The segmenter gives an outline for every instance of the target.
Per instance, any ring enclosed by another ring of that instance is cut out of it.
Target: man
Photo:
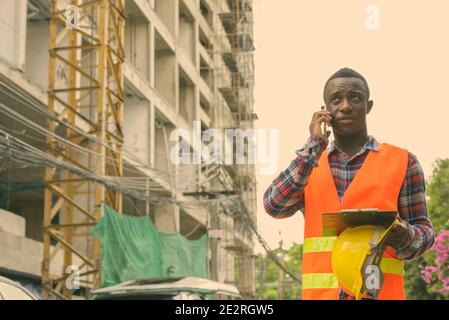
[[[353,297],[337,284],[330,262],[332,244],[329,237],[322,237],[321,214],[328,212],[338,212],[343,209],[377,208],[381,210],[396,210],[399,214],[399,222],[391,231],[387,239],[387,248],[381,267],[384,274],[384,283],[378,299],[405,299],[403,271],[403,262],[418,257],[431,247],[434,241],[434,229],[428,217],[425,198],[425,182],[422,169],[416,157],[408,151],[388,144],[378,143],[374,137],[368,135],[367,130],[366,118],[373,106],[367,81],[360,73],[348,68],[344,68],[339,70],[329,78],[324,87],[323,95],[326,108],[314,113],[310,125],[310,137],[304,147],[296,151],[297,157],[272,183],[264,194],[264,206],[267,213],[275,218],[288,218],[299,210],[303,212],[305,220],[304,250],[302,275],[303,299],[353,299]],[[327,151],[329,131],[324,134],[321,128],[323,123],[332,127],[335,139]]]

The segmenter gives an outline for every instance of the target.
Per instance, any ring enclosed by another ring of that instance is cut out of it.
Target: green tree
[[[405,284],[406,298],[409,300],[433,300],[437,298],[437,295],[434,293],[430,293],[427,291],[426,284],[424,280],[421,275],[422,266],[426,263],[423,256],[409,262],[405,264]]]
[[[261,299],[268,300],[275,300],[279,299],[279,293],[276,286],[279,276],[278,268],[274,262],[266,255],[262,254],[258,254],[256,258],[256,271],[257,287],[256,291],[258,295]]]
[[[449,220],[449,159],[440,159],[435,162],[433,173],[427,188],[427,195],[429,196],[428,207],[429,215],[438,233],[442,229],[447,229]]]
[[[258,254],[256,257],[256,264],[257,294],[261,299],[270,300],[282,299],[287,300],[295,300],[299,298],[301,289],[300,284],[289,276],[288,274],[284,273],[282,283],[280,283],[280,270],[277,264],[266,254]],[[280,262],[287,268],[287,270],[298,278],[300,278],[300,274],[302,262],[302,245],[298,244],[293,244],[288,250],[282,250],[282,256],[279,248],[271,252],[280,259],[283,257],[283,261]],[[282,296],[280,296],[279,287],[282,286]]]
[[[436,235],[443,230],[449,230],[449,159],[439,159],[434,163],[434,167],[432,175],[427,185],[426,193],[429,198],[427,203],[429,216],[434,226]],[[442,297],[437,293],[433,292],[423,278],[421,273],[426,266],[433,265],[436,258],[436,254],[434,250],[429,250],[422,256],[405,264],[405,283],[407,299],[418,300],[439,299]]]

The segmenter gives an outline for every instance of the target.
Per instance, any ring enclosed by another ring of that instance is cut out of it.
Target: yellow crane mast
[[[124,80],[122,68],[124,56],[125,0],[51,0],[49,6],[51,15],[50,28],[48,110],[52,115],[56,115],[64,123],[48,120],[48,128],[52,133],[47,140],[47,150],[49,154],[99,176],[119,177],[123,175],[123,164],[121,148],[123,144],[123,126]],[[120,212],[122,205],[121,193],[110,189],[90,178],[72,171],[48,167],[45,172],[44,237],[44,258],[42,268],[42,281],[45,298],[71,299],[73,291],[73,278],[79,279],[80,287],[88,290],[100,284],[99,245],[89,233],[88,229],[97,223],[103,212],[103,206],[107,204]]]

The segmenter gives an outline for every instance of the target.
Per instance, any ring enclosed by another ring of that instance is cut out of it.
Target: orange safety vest
[[[336,212],[347,209],[377,208],[381,210],[398,210],[398,198],[408,165],[408,151],[388,144],[379,144],[379,151],[370,151],[364,162],[345,192],[341,202],[332,176],[328,160],[329,151],[325,150],[321,155],[318,166],[313,169],[305,189],[305,208],[304,212],[305,222],[302,274],[302,299],[307,300],[331,300],[338,299],[339,284],[332,270],[331,261],[332,250],[336,237],[322,237],[322,214]],[[384,282],[378,297],[382,300],[387,299],[401,300],[405,299],[403,261],[397,258],[394,251],[390,246],[386,248],[380,267],[384,275]]]

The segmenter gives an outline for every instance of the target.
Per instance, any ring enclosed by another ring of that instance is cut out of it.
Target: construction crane
[[[123,126],[124,80],[122,69],[124,56],[125,0],[51,0],[49,4],[51,17],[50,27],[48,111],[63,121],[66,125],[50,120],[47,127],[54,134],[47,137],[47,153],[81,167],[101,176],[123,176],[123,164],[121,148],[123,144]],[[44,298],[71,299],[79,281],[81,288],[89,290],[98,286],[101,280],[99,263],[100,249],[98,242],[90,235],[88,229],[97,223],[101,217],[105,203],[121,213],[122,199],[120,192],[109,190],[103,185],[65,170],[48,167],[45,171],[45,189],[42,282]],[[56,136],[62,137],[70,143],[62,143]],[[81,146],[90,152],[81,152],[76,146]]]

